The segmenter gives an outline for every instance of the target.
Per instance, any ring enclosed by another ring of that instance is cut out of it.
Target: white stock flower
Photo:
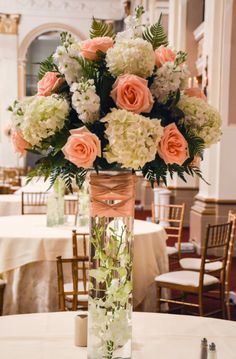
[[[20,129],[25,140],[33,146],[39,146],[41,141],[46,138],[47,138],[64,127],[65,119],[68,114],[69,110],[69,106],[68,102],[64,99],[56,95],[55,95],[45,97],[41,96],[35,96],[30,99],[30,102],[22,102],[22,112],[21,120],[17,126]]]
[[[221,119],[220,115],[216,109],[211,106],[205,101],[196,97],[182,96],[177,106],[184,112],[185,116],[182,122],[189,133],[195,136],[199,137],[203,139],[206,147],[211,147],[209,146],[216,143],[220,140],[221,134]]]
[[[141,17],[137,18],[136,16],[132,16],[130,15],[126,17],[124,21],[125,25],[125,30],[121,32],[118,32],[116,36],[116,42],[117,42],[124,39],[132,39],[139,37],[140,37],[141,39],[144,27],[143,25],[142,27],[141,21]]]
[[[158,119],[152,119],[124,110],[113,109],[111,113],[107,114],[101,121],[106,123],[106,127],[105,134],[109,142],[107,149],[107,152],[103,153],[109,163],[116,162],[120,163],[123,167],[137,169],[143,167],[145,163],[154,160],[157,150],[157,145],[161,138],[163,133],[163,129]]]
[[[99,118],[100,104],[100,97],[96,93],[96,89],[94,85],[94,80],[89,80],[85,82],[75,83],[74,82],[70,89],[73,93],[72,98],[72,105],[78,114],[80,119],[84,123],[89,123],[93,122]]]
[[[58,66],[59,70],[62,74],[64,74],[66,80],[69,85],[74,82],[77,82],[81,77],[81,67],[77,60],[76,60],[80,55],[81,45],[72,38],[71,42],[67,43],[65,43],[61,46],[58,46],[53,56],[54,60]]]
[[[157,99],[160,102],[166,102],[170,93],[175,92],[178,88],[181,90],[185,88],[187,79],[189,75],[189,71],[188,70],[187,65],[183,64],[176,67],[174,62],[167,62],[157,69],[153,83],[150,88],[152,93]]]
[[[141,77],[146,78],[152,75],[155,63],[155,58],[153,49],[150,43],[140,38],[133,39],[120,39],[120,41],[116,42],[114,46],[107,51],[106,58],[107,66],[111,74],[115,77],[124,74],[134,74]]]

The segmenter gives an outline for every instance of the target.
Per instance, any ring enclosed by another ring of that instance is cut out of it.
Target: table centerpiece
[[[132,265],[132,255],[133,223],[135,196],[135,170],[142,171],[144,177],[153,184],[162,181],[166,183],[168,173],[172,178],[175,172],[185,182],[185,174],[202,177],[198,162],[203,159],[203,150],[220,140],[221,130],[221,119],[217,111],[208,104],[202,91],[197,88],[187,88],[189,74],[186,62],[186,52],[176,51],[169,46],[167,38],[161,23],[161,15],[156,24],[148,26],[142,23],[143,6],[135,9],[135,15],[125,19],[126,30],[115,34],[111,25],[93,19],[90,31],[90,39],[83,41],[76,40],[71,34],[63,32],[61,36],[62,45],[40,65],[37,95],[16,101],[11,107],[13,128],[12,139],[17,152],[23,154],[27,151],[32,151],[42,155],[35,168],[28,176],[43,176],[50,179],[52,186],[58,177],[62,178],[71,192],[73,181],[81,188],[87,174],[90,174],[90,229],[91,233],[90,246],[90,268],[88,344],[88,358],[93,359],[131,358]]]

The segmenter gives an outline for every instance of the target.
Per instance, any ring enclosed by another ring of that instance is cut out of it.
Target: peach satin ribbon
[[[108,217],[126,217],[134,215],[135,193],[135,185],[136,179],[135,175],[130,173],[114,175],[102,174],[98,175],[94,173],[90,175],[90,187],[91,209],[91,216]]]

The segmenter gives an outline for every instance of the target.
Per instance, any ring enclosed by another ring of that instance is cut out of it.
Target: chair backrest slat
[[[156,204],[152,203],[152,222],[157,223],[165,223],[165,228],[167,232],[168,239],[175,238],[177,238],[178,248],[178,254],[180,258],[181,252],[181,241],[183,225],[185,206],[185,204],[175,205],[172,204],[168,205],[160,204]],[[174,233],[172,232],[175,231]]]
[[[88,286],[87,269],[89,265],[89,256],[80,256],[69,258],[62,258],[60,255],[57,259],[58,290],[59,306],[59,310],[63,311],[68,310],[74,310],[72,311],[78,310],[78,307],[83,307],[81,308],[87,309],[87,301],[80,298],[81,295],[88,294]],[[71,278],[70,282],[72,285],[72,289],[71,287],[67,290],[65,290],[66,265],[70,265]],[[85,272],[82,280],[79,277],[79,272],[83,267]],[[80,282],[82,281],[83,288],[80,287]],[[86,280],[84,281],[84,276]]]
[[[209,268],[205,269],[207,264],[220,261],[222,263],[221,267],[217,270],[219,274],[219,279],[221,283],[225,283],[226,270],[226,266],[228,258],[229,252],[229,246],[231,238],[232,226],[232,222],[222,224],[214,225],[208,225],[204,245],[201,261],[201,266],[199,279],[199,283],[200,291],[203,290],[203,285],[204,275],[212,272],[216,272],[216,269],[209,270]],[[214,252],[214,256],[215,257],[211,258],[213,250]]]
[[[46,192],[22,192],[21,197],[21,211],[22,215],[27,214],[45,214],[46,212],[47,199],[48,193]]]

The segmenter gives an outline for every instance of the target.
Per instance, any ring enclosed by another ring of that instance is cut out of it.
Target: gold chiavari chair
[[[168,205],[156,204],[152,203],[152,222],[157,223],[161,223],[165,224],[164,227],[167,233],[168,240],[172,239],[176,240],[177,248],[174,246],[169,246],[167,241],[167,251],[169,258],[175,260],[180,259],[181,255],[181,243],[183,224],[185,207],[184,203],[180,205]]]
[[[221,304],[221,310],[224,318],[225,316],[225,292],[226,272],[232,228],[232,222],[229,223],[216,225],[208,225],[201,261],[200,271],[183,270],[166,273],[156,277],[155,279],[157,287],[157,311],[160,311],[160,303],[164,302],[180,304],[185,306],[198,308],[200,316],[204,316],[203,305],[203,296],[208,292],[215,290],[219,290],[219,297]],[[184,293],[183,300],[165,299],[161,297],[161,288],[166,288]],[[187,302],[186,298],[188,294],[194,294],[198,296],[198,303]],[[218,263],[220,261],[221,265],[217,270],[214,267],[214,263]],[[209,264],[213,265],[213,269],[209,270]],[[207,314],[208,315],[214,314],[219,311],[215,311]],[[209,259],[212,252],[217,253]],[[206,266],[208,266],[208,270],[206,270]],[[220,252],[224,254],[218,254]]]
[[[57,259],[58,290],[59,308],[60,311],[72,310],[73,311],[80,309],[88,309],[88,282],[86,276],[86,269],[84,272],[81,279],[80,274],[80,268],[86,268],[89,261],[89,256],[80,256],[71,258],[63,259],[60,255]],[[71,272],[71,277],[69,282],[65,282],[65,272],[68,273],[68,267],[66,271],[66,269],[69,265]],[[86,280],[83,279],[86,278]]]
[[[2,279],[0,277],[0,316],[2,315],[3,305],[4,292],[6,284],[6,282]]]
[[[227,313],[227,317],[230,321],[231,316],[230,309],[229,295],[230,297],[230,285],[231,273],[232,261],[234,246],[236,231],[236,213],[234,213],[230,210],[228,214],[228,222],[232,222],[232,228],[230,241],[229,248],[228,258],[226,268],[226,273],[225,294],[225,298]],[[201,258],[189,258],[188,257],[180,259],[179,264],[180,262],[180,267],[185,270],[189,270],[200,271],[201,263]],[[216,270],[216,271],[220,269],[222,265],[222,264],[219,260],[219,262],[210,263],[206,263],[205,270],[207,271]]]
[[[84,256],[88,256],[88,252],[89,252],[88,248],[89,244],[89,233],[82,233],[75,231],[77,230],[72,230],[72,248],[73,256],[76,257],[81,255]],[[88,275],[89,263],[87,263],[83,262],[79,267],[80,272],[82,276],[83,281],[87,281]]]
[[[29,214],[45,214],[46,212],[47,199],[48,193],[46,192],[22,192],[21,203],[21,211],[22,215]]]
[[[88,254],[89,235],[89,233],[81,232],[76,231],[78,230],[72,230],[72,244],[73,256],[77,256],[82,255],[87,256]]]
[[[72,199],[69,199],[65,198],[64,210],[64,214],[67,215],[75,215],[75,217],[78,213],[78,198],[76,197]]]

